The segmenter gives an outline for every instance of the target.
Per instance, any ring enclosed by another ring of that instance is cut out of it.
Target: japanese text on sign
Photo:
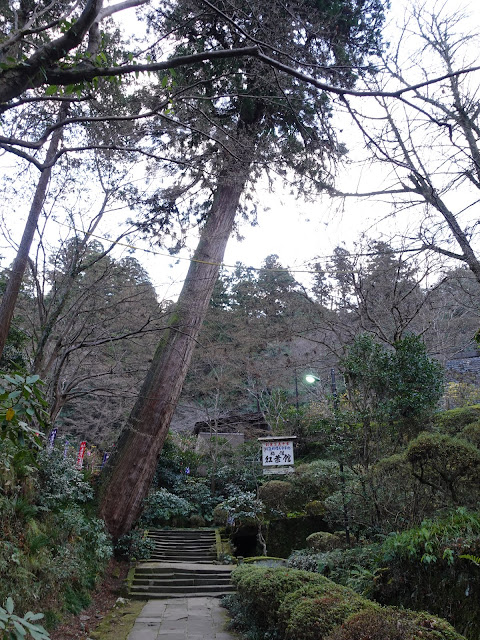
[[[293,445],[292,441],[280,441],[262,442],[262,458],[263,466],[285,465],[289,465],[293,464]]]

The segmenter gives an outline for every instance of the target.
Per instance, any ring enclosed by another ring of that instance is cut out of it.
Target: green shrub
[[[455,505],[476,503],[479,488],[478,479],[480,472],[480,451],[473,445],[462,439],[438,434],[422,433],[409,444],[406,453],[406,459],[410,464],[416,477],[423,483],[442,493]]]
[[[438,508],[444,506],[445,502],[443,495],[435,495],[430,486],[421,483],[413,474],[411,465],[407,461],[404,453],[383,458],[370,468],[364,481],[369,490],[367,494],[367,504],[370,521],[375,523],[375,528],[370,529],[372,533],[385,535],[393,531],[403,530],[419,524],[424,519],[433,515]],[[357,512],[354,516],[358,523]]]
[[[115,551],[116,555],[123,557],[131,561],[142,560],[146,560],[150,558],[156,546],[154,540],[148,537],[148,531],[137,527],[119,538],[115,545]]]
[[[196,515],[203,517],[207,521],[211,522],[212,518],[212,510],[219,501],[219,497],[212,494],[211,489],[205,478],[183,478],[176,482],[170,492],[184,499],[191,504]]]
[[[287,560],[287,565],[292,568],[308,571],[319,573],[319,559],[322,555],[311,549],[302,549],[300,550],[296,550],[291,554]]]
[[[338,548],[342,548],[346,543],[337,535],[323,531],[311,534],[307,537],[306,542],[308,548],[318,552],[323,552],[332,550]]]
[[[164,489],[160,489],[149,494],[144,501],[144,510],[139,521],[143,525],[152,525],[157,526],[167,524],[174,520],[184,521],[193,511],[193,506],[186,500]]]
[[[258,495],[269,511],[273,512],[273,515],[279,514],[277,515],[285,514],[290,509],[290,498],[292,491],[292,486],[290,482],[278,480],[271,480],[259,487]]]
[[[374,590],[376,581],[381,570],[380,556],[381,544],[371,544],[354,547],[343,550],[338,549],[322,553],[311,550],[302,550],[294,552],[288,559],[288,566],[320,573],[337,583],[350,588],[366,597],[370,597]]]
[[[440,433],[454,436],[459,434],[465,426],[478,421],[480,418],[480,405],[473,405],[471,406],[453,409],[438,413],[434,419],[434,424],[436,428]]]
[[[392,607],[384,608],[377,608],[363,610],[350,616],[342,625],[338,627],[324,640],[465,640],[464,636],[460,635],[445,621],[429,614],[397,609]]]
[[[280,568],[269,568],[254,566],[241,565],[232,572],[232,579],[236,587],[240,600],[259,627],[267,631],[276,627],[278,616],[278,610],[286,595],[306,584],[315,583],[320,576],[303,571]]]
[[[461,557],[465,555],[480,556],[480,514],[469,512],[462,508],[436,520],[425,520],[420,527],[390,537],[383,543],[379,563],[383,569],[374,586],[374,597],[383,604],[398,605],[427,611],[445,618],[470,640],[480,640],[480,571],[476,565]]]
[[[52,450],[44,449],[38,455],[39,470],[38,475],[38,504],[43,508],[51,510],[58,510],[63,506],[73,503],[85,503],[93,498],[93,487],[85,478],[84,472],[76,468],[75,459],[72,455],[64,456],[63,447],[56,447]]]
[[[306,504],[315,500],[322,501],[339,488],[340,475],[338,464],[332,461],[317,460],[310,463],[299,465],[291,476],[292,491],[290,496],[291,504],[295,505],[295,510],[299,511],[303,510]]]
[[[470,424],[463,428],[460,436],[475,446],[480,449],[480,420]]]
[[[194,514],[189,517],[188,522],[189,526],[193,527],[194,528],[204,527],[206,526],[206,522],[204,517],[199,514]]]
[[[275,637],[302,640],[319,639],[350,614],[363,608],[374,605],[349,589],[336,584],[324,577],[305,571],[242,565],[233,571],[232,577],[237,589],[238,598],[243,608],[245,620],[250,620],[254,628]]]
[[[279,617],[285,626],[285,638],[289,640],[321,640],[333,629],[344,621],[348,616],[363,609],[374,607],[373,603],[363,598],[349,589],[336,584],[323,577],[322,582],[316,582],[291,592],[284,599],[279,609]]]
[[[4,602],[11,594],[15,594],[16,603],[21,615],[33,607],[42,608],[42,602],[48,605],[49,620],[53,621],[65,607],[76,609],[88,600],[88,593],[106,566],[112,552],[111,543],[103,522],[93,517],[92,490],[83,473],[75,468],[75,457],[64,457],[63,445],[58,450],[42,449],[43,442],[37,431],[48,426],[44,412],[45,402],[42,396],[38,377],[0,376],[0,532],[0,602]]]
[[[324,516],[326,512],[325,503],[319,500],[314,500],[305,504],[305,512],[310,516]]]
[[[226,524],[234,526],[247,526],[251,525],[255,526],[263,519],[265,511],[265,506],[263,502],[257,498],[254,492],[240,491],[215,507],[214,517],[219,518],[222,514],[226,516],[226,520],[220,524]]]
[[[462,507],[437,520],[426,520],[419,526],[398,534],[393,534],[382,544],[382,552],[385,562],[394,559],[413,558],[425,564],[431,564],[443,559],[452,564],[454,557],[449,554],[445,554],[445,550],[451,546],[457,555],[459,548],[463,549],[468,540],[476,541],[480,536],[480,513],[469,512]]]
[[[274,569],[241,565],[233,571],[232,578],[238,593],[228,600],[227,606],[232,607],[232,617],[249,639],[256,640],[274,639],[284,640],[466,640],[445,621],[431,614],[407,611],[390,608],[383,609],[377,604],[362,597],[350,589],[335,583],[322,576],[299,570],[280,568]],[[398,630],[402,630],[403,635],[394,635]]]

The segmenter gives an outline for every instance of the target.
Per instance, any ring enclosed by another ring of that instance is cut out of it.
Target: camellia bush
[[[176,525],[182,524],[194,510],[194,507],[185,499],[174,494],[163,488],[149,494],[144,502],[144,510],[140,519],[140,523],[147,526]]]

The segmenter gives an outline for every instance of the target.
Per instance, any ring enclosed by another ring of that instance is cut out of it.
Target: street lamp
[[[308,374],[305,376],[305,380],[308,384],[312,384],[316,382],[321,381],[321,379],[316,376],[312,374]]]

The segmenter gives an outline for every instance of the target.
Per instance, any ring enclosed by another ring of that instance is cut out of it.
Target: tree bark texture
[[[0,356],[2,355],[10,328],[18,296],[28,261],[29,254],[45,199],[51,175],[52,166],[42,170],[34,195],[20,244],[17,252],[0,306]],[[53,132],[45,161],[47,165],[54,158],[59,146],[62,136],[62,127]],[[65,120],[69,107],[69,103],[64,103],[60,109],[58,121]]]
[[[99,512],[112,536],[116,539],[130,530],[140,513],[143,500],[149,490],[176,405],[181,392],[195,346],[210,300],[228,240],[232,230],[239,201],[247,179],[248,168],[228,169],[221,174],[209,215],[201,234],[200,240],[166,332],[156,351],[150,369],[106,471],[106,477],[100,492]]]

